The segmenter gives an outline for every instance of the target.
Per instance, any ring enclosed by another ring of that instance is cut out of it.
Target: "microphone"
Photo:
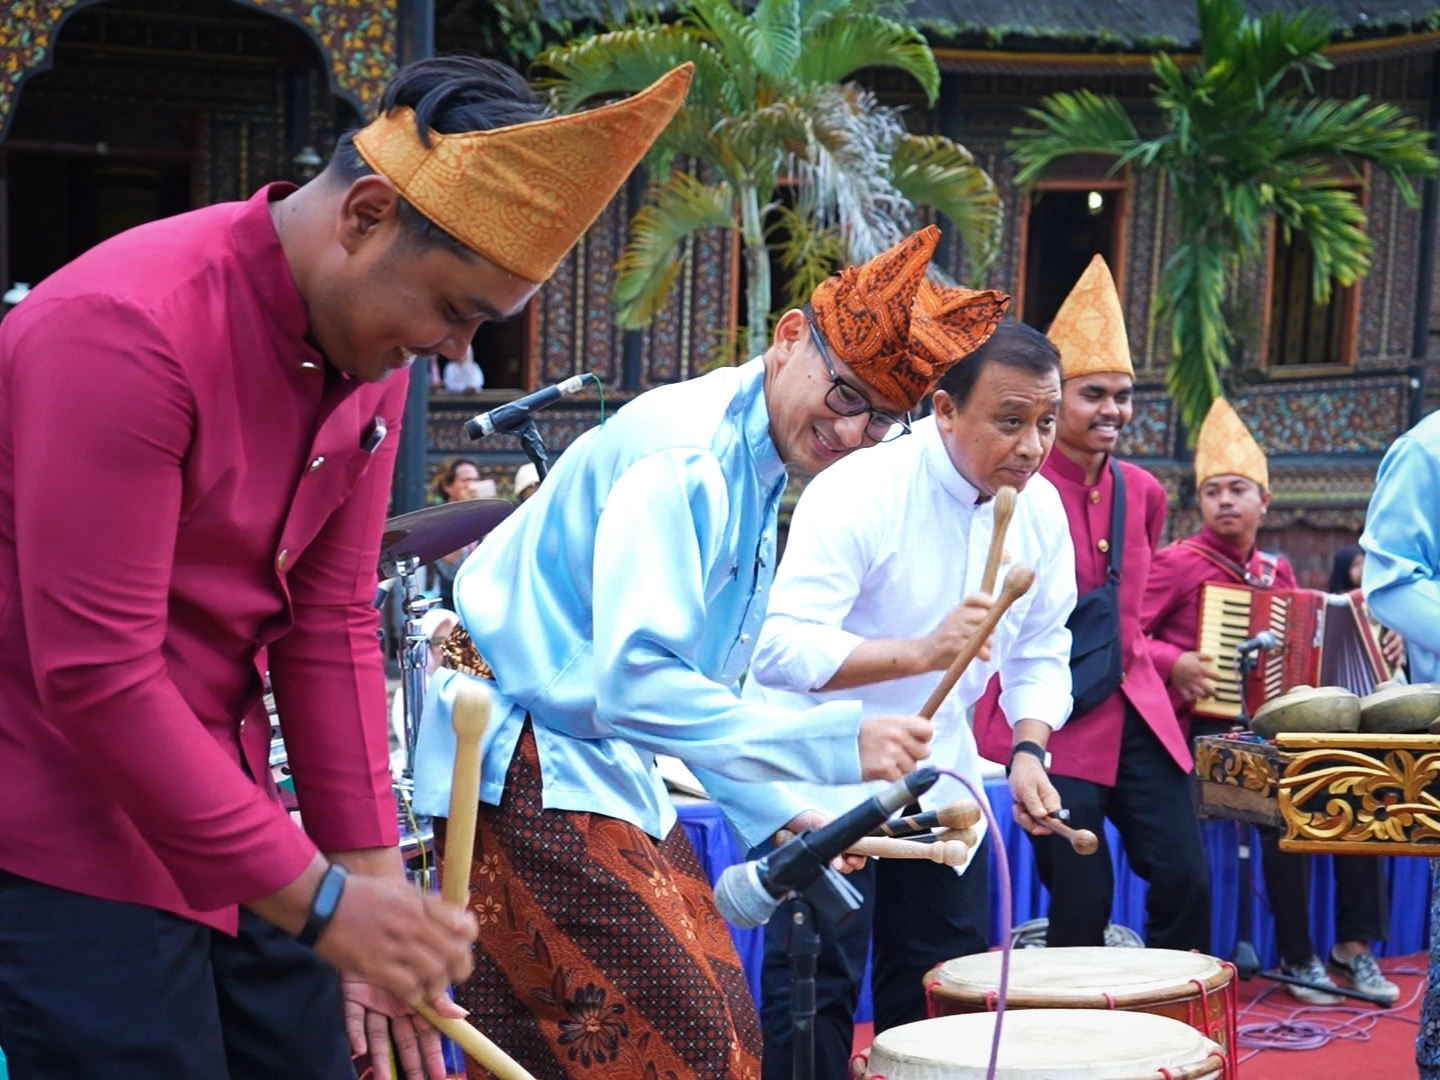
[[[576,394],[583,388],[587,380],[592,380],[598,385],[599,379],[590,371],[545,388],[481,414],[466,422],[465,431],[468,438],[476,440],[495,433],[512,433],[524,428],[531,418],[531,414],[552,405],[563,397]]]
[[[1246,656],[1262,650],[1268,651],[1279,648],[1281,644],[1279,637],[1271,631],[1266,630],[1240,643],[1235,650],[1237,656]]]
[[[842,815],[822,828],[799,835],[765,857],[726,868],[715,885],[716,906],[727,920],[739,928],[753,928],[767,921],[788,894],[803,891],[827,870],[832,860],[935,784],[940,774],[934,766],[925,766]]]

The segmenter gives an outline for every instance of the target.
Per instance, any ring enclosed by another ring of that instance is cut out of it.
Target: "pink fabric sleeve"
[[[111,298],[65,300],[63,315],[37,320],[15,347],[12,383],[17,567],[32,669],[46,716],[92,766],[95,780],[122,806],[195,909],[211,910],[263,896],[293,881],[313,858],[315,848],[213,738],[170,680],[162,650],[167,628],[167,597],[182,495],[182,464],[191,434],[193,401],[188,384],[165,339],[145,316]]]

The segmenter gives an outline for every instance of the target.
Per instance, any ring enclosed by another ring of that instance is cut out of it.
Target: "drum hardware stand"
[[[1236,820],[1235,826],[1237,830],[1239,873],[1238,934],[1231,960],[1240,978],[1248,980],[1261,973],[1262,966],[1252,939],[1253,866],[1250,843],[1251,827],[1248,822]],[[1251,730],[1251,719],[1245,692],[1247,678],[1258,665],[1258,656],[1251,654],[1237,654],[1235,668],[1240,689],[1240,713],[1236,722],[1245,731]]]
[[[413,777],[415,746],[423,709],[428,661],[428,640],[422,628],[422,617],[440,601],[420,595],[418,580],[420,562],[415,556],[399,556],[390,568],[398,578],[402,592],[402,609],[406,617],[402,647],[399,651],[405,751],[405,762],[400,785],[407,795],[413,793]]]

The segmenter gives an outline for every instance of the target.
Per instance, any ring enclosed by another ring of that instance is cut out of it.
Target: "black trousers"
[[[1132,868],[1148,885],[1145,938],[1148,947],[1211,952],[1211,901],[1208,866],[1192,801],[1189,775],[1179,767],[1134,707],[1127,701],[1118,772],[1114,788],[1059,774],[1051,777],[1074,827],[1092,830],[1100,840],[1100,849],[1090,856],[1078,856],[1066,841],[1057,836],[1031,836],[1040,877],[1050,894],[1048,946],[1102,946],[1112,906],[1115,877],[1103,823],[1107,818],[1115,824]]]
[[[1262,869],[1275,926],[1277,948],[1282,960],[1290,964],[1303,964],[1315,951],[1310,930],[1311,856],[1279,850],[1280,829],[1260,827]],[[1373,942],[1387,938],[1389,902],[1385,860],[1375,856],[1333,856],[1336,898],[1336,942]]]
[[[925,974],[940,962],[989,948],[989,838],[988,834],[965,873],[932,862],[876,859],[847,877],[866,898],[861,912],[841,930],[821,924],[821,948],[816,974],[815,1077],[819,1080],[847,1077],[854,1038],[854,1019],[867,957],[873,943],[872,991],[876,1031],[926,1018]],[[783,905],[767,925],[762,980],[761,1020],[764,1039],[763,1080],[789,1080],[792,1074],[788,905]]]
[[[235,939],[182,918],[139,905],[102,900],[47,886],[0,871],[0,1038],[12,1080],[354,1080],[337,976],[310,950],[259,917],[242,912],[239,934]]]

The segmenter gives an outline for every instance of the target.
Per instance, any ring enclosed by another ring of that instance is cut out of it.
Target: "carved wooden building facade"
[[[305,180],[323,164],[338,133],[366,119],[416,33],[411,0],[15,0],[0,7],[0,287],[37,280],[97,241],[140,221],[221,200],[243,198],[269,180]],[[933,110],[904,86],[874,79],[883,98],[909,104],[912,126],[943,132],[968,146],[999,182],[1006,201],[1005,244],[989,283],[1016,294],[1018,313],[1042,329],[1091,252],[1105,252],[1120,280],[1142,387],[1127,450],[1159,474],[1171,490],[1177,530],[1195,525],[1180,432],[1161,386],[1167,339],[1149,323],[1155,282],[1177,239],[1167,192],[1150,175],[1109,175],[1106,162],[1078,162],[1028,194],[1016,190],[1005,140],[1030,106],[1055,90],[1086,86],[1118,95],[1146,125],[1149,52],[1159,46],[1184,54],[1196,37],[1191,4],[1001,2],[997,0],[910,0],[913,17],[934,39],[944,75],[942,100]],[[1316,309],[1298,289],[1304,255],[1275,240],[1235,289],[1242,390],[1236,404],[1270,450],[1276,497],[1271,544],[1284,548],[1314,584],[1331,550],[1358,534],[1379,456],[1440,388],[1440,352],[1428,330],[1440,306],[1434,293],[1435,216],[1407,208],[1382,175],[1364,195],[1376,248],[1372,275],[1325,310]],[[652,385],[692,376],[712,361],[736,327],[741,270],[729,235],[698,237],[674,302],[647,332],[618,332],[611,321],[609,293],[627,219],[642,190],[633,180],[516,323],[483,329],[475,345],[489,384],[481,396],[432,395],[426,444],[431,467],[452,453],[468,453],[508,492],[510,472],[524,459],[512,438],[467,442],[462,422],[489,405],[587,369],[602,377],[610,410]],[[1432,127],[1440,120],[1433,9],[1378,1],[1340,13],[1335,47],[1321,93],[1370,95],[1400,103]],[[584,399],[542,413],[541,430],[555,453],[597,420],[599,401]],[[471,51],[461,7],[476,0],[438,0],[439,51]],[[964,252],[948,246],[942,256],[957,275],[964,272]],[[1251,0],[1254,9],[1296,6],[1288,0]]]

